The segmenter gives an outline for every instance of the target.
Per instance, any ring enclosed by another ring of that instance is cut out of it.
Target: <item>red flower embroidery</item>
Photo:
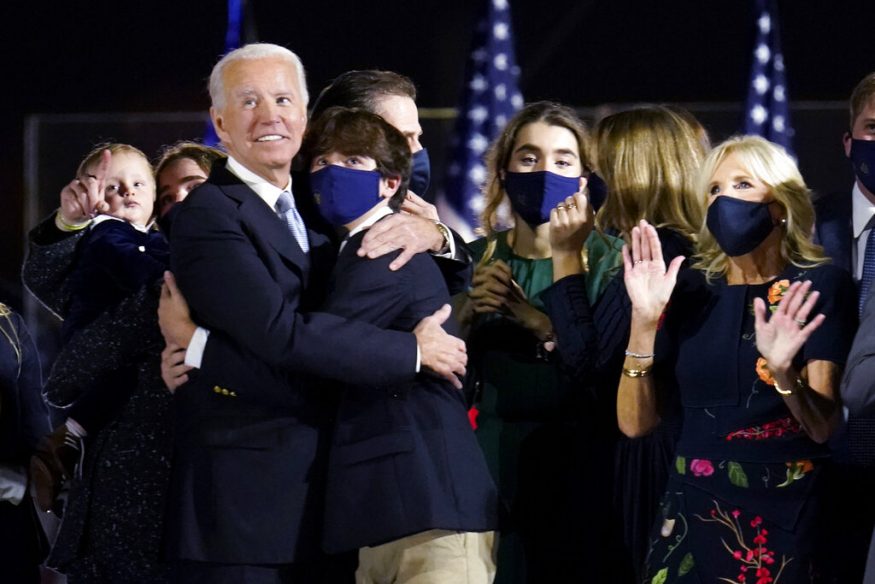
[[[693,459],[690,464],[690,470],[696,477],[707,476],[711,476],[714,472],[713,464],[709,460],[701,459]]]
[[[802,427],[793,417],[787,417],[781,419],[765,423],[759,426],[754,426],[729,433],[725,438],[727,441],[740,438],[750,440],[762,440],[772,438],[779,438],[785,435],[796,434],[802,432]]]

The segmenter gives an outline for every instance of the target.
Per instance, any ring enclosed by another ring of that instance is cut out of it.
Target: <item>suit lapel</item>
[[[304,280],[309,272],[309,260],[281,218],[253,191],[225,168],[224,164],[216,164],[211,172],[210,181],[220,187],[227,196],[239,202],[239,210],[243,221],[255,232],[266,241],[287,261],[301,270]]]

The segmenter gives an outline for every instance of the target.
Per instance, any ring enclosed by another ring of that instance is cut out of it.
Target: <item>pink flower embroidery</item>
[[[695,477],[707,476],[711,476],[714,472],[713,464],[709,460],[703,459],[693,459],[690,464],[690,468]]]

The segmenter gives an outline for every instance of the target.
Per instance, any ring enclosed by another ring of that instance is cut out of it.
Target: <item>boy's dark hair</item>
[[[308,169],[315,158],[326,153],[337,152],[347,155],[356,155],[367,156],[376,160],[377,170],[383,178],[399,177],[401,181],[399,188],[389,202],[389,206],[395,211],[399,208],[405,197],[409,181],[411,168],[411,153],[406,138],[395,128],[378,115],[365,110],[340,107],[333,107],[324,111],[309,127],[304,139],[301,151]]]

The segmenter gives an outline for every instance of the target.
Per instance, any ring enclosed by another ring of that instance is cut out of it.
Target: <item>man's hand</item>
[[[458,389],[462,389],[461,377],[465,375],[467,360],[465,345],[463,341],[446,333],[441,326],[451,315],[451,306],[446,304],[433,314],[421,320],[413,331],[416,337],[421,359],[421,366],[448,380]]]
[[[109,207],[105,200],[105,181],[110,165],[112,156],[110,150],[104,150],[93,174],[78,177],[66,185],[62,190],[60,196],[60,217],[66,223],[72,225],[81,224],[89,220],[98,213],[107,211]]]
[[[176,345],[183,348],[187,347],[197,327],[191,319],[189,308],[185,299],[176,284],[173,274],[165,270],[164,277],[164,283],[162,287],[158,311],[159,327],[167,345]]]
[[[189,380],[187,373],[193,368],[184,364],[186,348],[173,344],[168,344],[162,352],[161,357],[161,376],[168,390],[172,393]]]
[[[404,266],[410,259],[418,253],[429,251],[438,252],[444,247],[444,236],[433,221],[412,215],[396,213],[376,223],[367,232],[358,251],[358,256],[366,256],[373,259],[399,249],[404,250],[389,266],[391,270],[397,270]]]
[[[512,293],[513,277],[510,267],[503,260],[495,260],[486,265],[476,267],[472,282],[472,287],[468,294],[472,310],[478,314],[499,312],[505,312],[507,308],[507,302]]]
[[[61,424],[51,433],[41,438],[30,461],[30,473],[31,489],[38,506],[44,511],[49,511],[53,509],[64,482],[73,478],[76,467],[79,463],[82,450],[82,440],[70,433],[65,424]]]
[[[437,223],[440,220],[435,205],[428,202],[413,192],[408,190],[400,209],[402,212],[427,219]]]

